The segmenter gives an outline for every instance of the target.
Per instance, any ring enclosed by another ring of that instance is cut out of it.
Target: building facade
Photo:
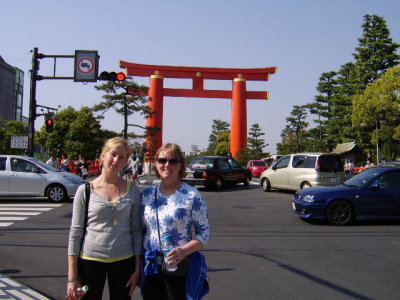
[[[23,95],[24,75],[23,71],[6,63],[2,57],[0,56],[0,119],[23,121]]]

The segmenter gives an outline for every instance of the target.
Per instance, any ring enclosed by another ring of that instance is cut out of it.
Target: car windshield
[[[214,163],[214,159],[210,158],[193,158],[188,167],[190,168],[197,169],[209,169],[213,168]]]
[[[266,162],[264,161],[254,161],[254,166],[266,166]]]
[[[359,188],[371,181],[371,179],[375,177],[381,173],[379,168],[372,168],[370,169],[368,169],[352,177],[343,183],[346,185],[354,186]]]
[[[48,171],[56,172],[60,172],[60,171],[53,167],[52,167],[49,165],[41,161],[37,160],[31,160],[31,162],[33,162],[38,165],[42,168]]]

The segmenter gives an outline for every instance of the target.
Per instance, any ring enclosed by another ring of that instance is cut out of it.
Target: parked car
[[[234,158],[230,157],[214,156],[207,156],[203,157],[196,157],[191,160],[186,169],[186,176],[182,181],[192,185],[199,185],[207,187],[214,187],[220,190],[225,185],[241,183],[248,186],[251,179],[251,171],[245,168],[240,167]]]
[[[343,183],[345,180],[343,165],[339,156],[335,154],[313,153],[299,153],[282,156],[276,163],[266,170],[260,175],[260,182],[262,189],[266,192],[271,190],[271,188],[277,189],[296,190],[318,186],[322,186],[337,185]]]
[[[60,171],[50,166],[45,163],[30,157],[14,155],[0,155],[0,196],[14,197],[45,197],[54,202],[59,202],[74,196],[77,189],[85,181],[80,177],[71,173]]]
[[[330,223],[336,225],[346,225],[355,220],[368,219],[387,218],[400,219],[400,167],[377,167],[368,169],[347,180],[342,185],[329,187],[320,187],[297,191],[292,202],[293,212],[303,219],[317,219],[326,220]]]
[[[400,166],[400,161],[387,161],[383,162],[382,161],[379,165],[378,163],[378,167],[384,166],[391,167],[396,167]]]
[[[253,177],[259,177],[263,171],[267,169],[268,167],[265,161],[263,160],[251,160],[247,162],[246,167],[248,169],[251,171]]]

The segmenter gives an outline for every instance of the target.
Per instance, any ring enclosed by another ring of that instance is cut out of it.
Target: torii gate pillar
[[[155,113],[148,117],[146,126],[149,127],[159,128],[162,129],[163,121],[163,77],[159,75],[150,75],[150,81],[148,93],[149,100],[148,105],[151,111]],[[152,140],[147,139],[147,143],[150,143],[153,149],[159,149],[162,145],[162,130],[157,130]]]
[[[242,149],[246,147],[247,141],[247,117],[246,94],[246,80],[243,78],[235,78],[233,82],[232,100],[231,107],[231,136],[230,151],[234,157],[237,157],[238,152]]]
[[[149,107],[154,114],[148,117],[147,122],[147,127],[156,127],[161,129],[155,135],[153,139],[148,138],[147,141],[155,151],[162,145],[163,109],[163,96],[180,97],[221,98],[232,99],[231,108],[231,136],[230,151],[233,156],[237,157],[241,149],[245,148],[247,143],[247,110],[246,105],[247,99],[268,99],[268,92],[258,91],[246,91],[246,80],[268,81],[270,74],[274,74],[277,70],[277,67],[249,69],[217,68],[189,67],[150,65],[139,64],[120,61],[120,67],[125,68],[128,75],[135,76],[150,76],[150,84],[148,93],[149,99]],[[192,89],[176,89],[163,87],[163,78],[187,78],[192,79]],[[204,79],[221,80],[232,80],[233,84],[232,91],[224,90],[204,90]]]

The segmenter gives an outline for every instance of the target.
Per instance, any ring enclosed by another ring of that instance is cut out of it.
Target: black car
[[[191,160],[186,169],[186,177],[182,179],[185,182],[192,185],[199,185],[207,187],[214,187],[219,190],[225,185],[241,183],[248,186],[252,176],[250,170],[241,167],[234,158],[230,157],[216,156],[205,156],[203,157],[196,157]]]

